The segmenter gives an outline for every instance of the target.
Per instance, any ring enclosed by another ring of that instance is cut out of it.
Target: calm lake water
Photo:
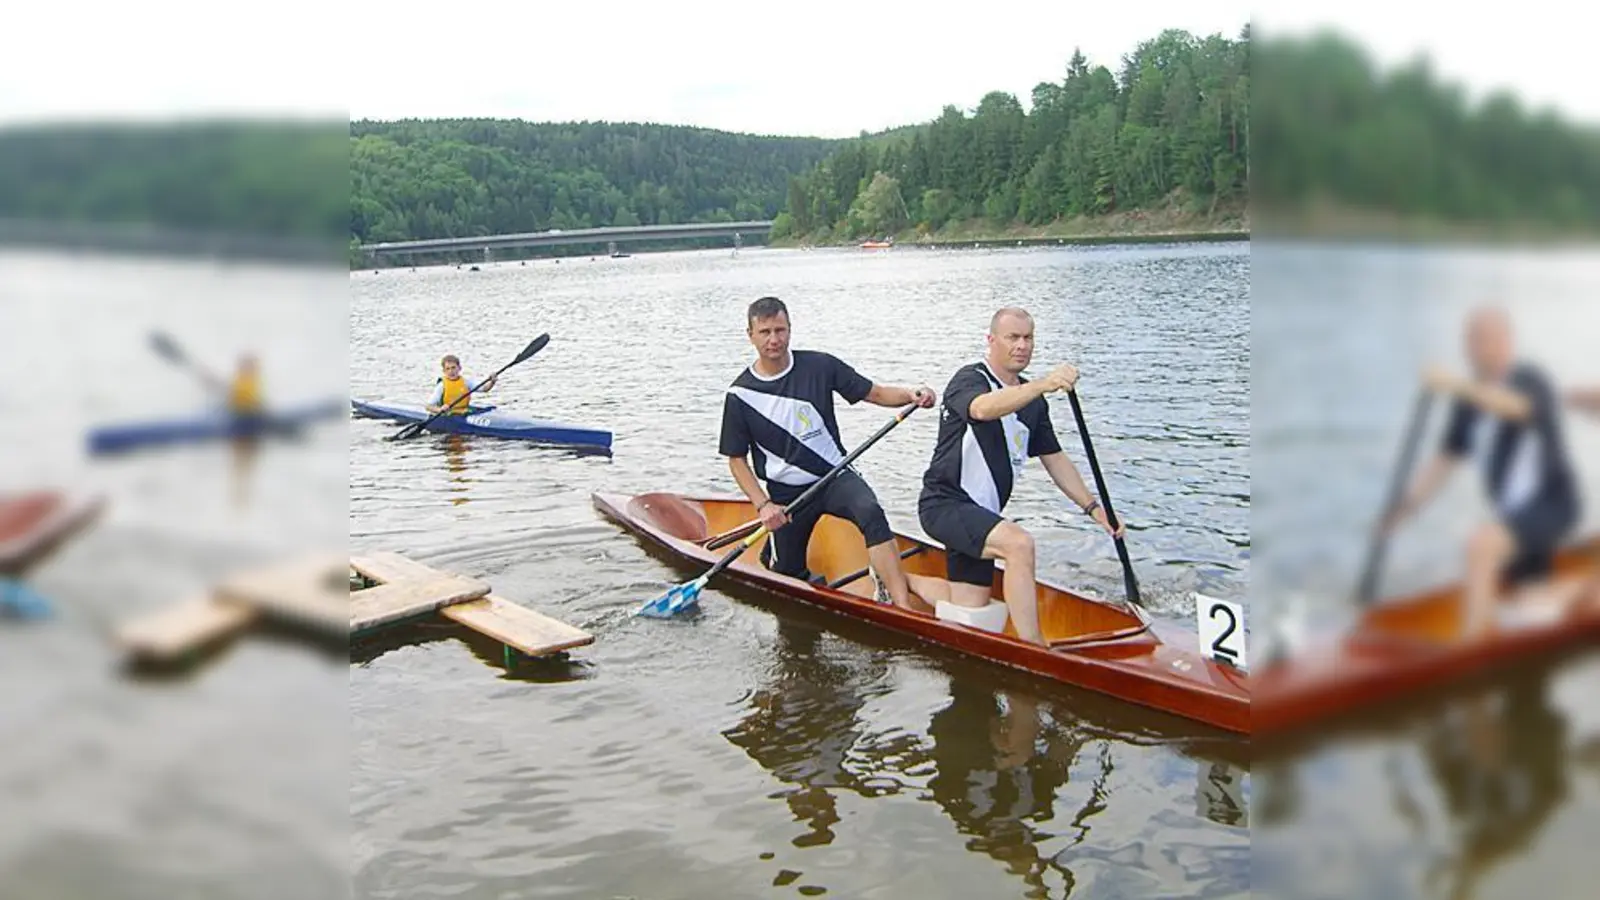
[[[1462,339],[1463,314],[1479,302],[1504,303],[1513,313],[1523,356],[1542,365],[1559,387],[1600,384],[1600,252],[1529,252],[1275,245],[1253,245],[1252,529],[1258,543],[1250,595],[1257,629],[1291,592],[1330,622],[1346,618],[1369,527],[1383,504],[1422,366],[1431,359],[1465,372]],[[1261,897],[1593,898],[1600,868],[1592,843],[1600,822],[1600,659],[1592,651],[1574,658],[1542,660],[1466,692],[1407,706],[1361,735],[1333,734],[1308,749],[1257,761],[1253,842],[1255,887]],[[1460,578],[1466,532],[1487,512],[1478,472],[1466,470],[1391,543],[1381,594],[1389,596]],[[1586,497],[1585,536],[1600,530],[1600,423],[1569,415],[1566,436]],[[1436,406],[1418,464],[1437,446],[1445,414]]]
[[[345,394],[348,321],[345,272],[0,250],[0,379],[9,386],[0,402],[0,490],[51,487],[103,492],[108,502],[102,519],[32,574],[31,581],[56,606],[53,620],[0,624],[0,894],[11,900],[79,898],[327,898],[348,896],[348,705],[346,659],[294,642],[248,637],[185,675],[161,680],[128,678],[110,641],[112,628],[135,616],[188,600],[223,575],[308,549],[340,550],[347,539],[347,422],[311,429],[300,442],[273,442],[243,454],[224,444],[192,445],[100,460],[85,456],[86,431],[93,425],[189,417],[211,401],[194,376],[150,351],[149,333],[163,328],[204,366],[227,371],[239,351],[259,352],[270,397],[286,402]]]
[[[613,430],[615,458],[581,457],[509,442],[424,437],[399,445],[382,440],[395,426],[359,419],[350,426],[351,548],[390,549],[491,582],[498,593],[591,631],[597,640],[564,663],[502,669],[497,648],[433,625],[357,650],[350,672],[352,863],[358,897],[1181,896],[1234,898],[1250,891],[1249,748],[1225,734],[987,665],[722,581],[707,588],[697,620],[670,623],[631,617],[638,603],[700,572],[654,555],[591,507],[593,491],[735,491],[715,446],[723,388],[752,357],[742,314],[751,299],[773,293],[791,305],[795,348],[828,349],[879,381],[943,386],[958,366],[979,358],[989,315],[1001,304],[1029,307],[1039,323],[1035,372],[1060,359],[1080,365],[1083,408],[1148,601],[1157,614],[1192,623],[1191,590],[1244,599],[1250,579],[1249,246],[1215,244],[964,252],[723,251],[353,274],[350,329],[352,395],[421,401],[432,390],[441,354],[460,354],[469,374],[488,375],[543,331],[553,336],[545,352],[505,375],[491,398],[506,408]],[[1008,509],[1038,535],[1043,575],[1091,593],[1119,596],[1121,579],[1114,547],[1033,467]],[[859,465],[896,525],[918,532],[914,504],[936,431],[936,416],[916,414],[861,458]],[[839,406],[845,443],[852,448],[888,420],[890,409]],[[1064,448],[1088,471],[1065,399],[1051,405]]]

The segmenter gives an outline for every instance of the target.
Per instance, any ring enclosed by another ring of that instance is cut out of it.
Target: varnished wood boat
[[[1252,709],[1252,734],[1265,738],[1330,725],[1432,689],[1444,688],[1497,667],[1569,650],[1600,640],[1600,603],[1585,602],[1563,615],[1538,615],[1539,604],[1573,597],[1580,588],[1590,597],[1600,584],[1600,535],[1569,549],[1560,556],[1554,579],[1520,598],[1515,605],[1535,604],[1523,612],[1503,602],[1504,617],[1490,634],[1470,641],[1458,637],[1463,611],[1462,587],[1458,584],[1373,604],[1344,632],[1273,660],[1263,659],[1254,671],[1255,687]]]
[[[90,495],[73,495],[49,491],[31,491],[12,493],[0,493],[0,573],[17,574],[40,561],[53,549],[90,520],[101,509],[102,497]]]
[[[724,572],[726,576],[959,651],[1237,733],[1249,732],[1250,693],[1246,674],[1202,657],[1195,633],[1173,623],[1153,621],[1140,608],[1084,597],[1041,580],[1038,586],[1040,621],[1050,649],[1019,640],[1009,622],[1001,634],[939,620],[930,613],[911,612],[873,600],[873,580],[864,578],[835,589],[772,573],[759,562],[760,541]],[[689,497],[665,492],[635,495],[593,494],[593,502],[605,516],[683,558],[709,568],[730,549],[706,550],[704,541],[754,519],[754,510],[744,498]],[[867,567],[865,543],[853,524],[824,515],[810,542],[808,568],[831,583]],[[940,546],[901,534],[896,536],[901,552],[922,548],[902,562],[908,574],[944,578],[944,552]],[[997,569],[992,596],[1000,599],[1002,573]]]

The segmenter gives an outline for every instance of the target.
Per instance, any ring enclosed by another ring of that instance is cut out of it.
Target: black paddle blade
[[[550,334],[544,333],[533,340],[516,358],[513,364],[522,362],[543,349],[550,341]]]
[[[158,354],[171,360],[180,362],[185,361],[186,357],[176,343],[166,334],[158,332],[150,334],[150,343],[152,347]]]

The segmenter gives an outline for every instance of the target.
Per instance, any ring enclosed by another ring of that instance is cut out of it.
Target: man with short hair
[[[822,352],[790,349],[790,319],[786,305],[777,297],[761,297],[747,309],[747,332],[758,358],[735,378],[725,396],[719,451],[728,458],[730,471],[772,535],[763,550],[763,564],[780,574],[810,580],[806,559],[810,536],[823,513],[851,521],[863,533],[872,569],[879,582],[878,600],[888,599],[901,608],[913,609],[893,532],[870,486],[852,469],[845,469],[804,506],[791,514],[784,508],[845,458],[834,411],[833,396],[836,392],[852,405],[864,400],[880,406],[898,408],[912,403],[926,409],[935,403],[934,391],[925,386],[909,388],[876,384],[836,357]]]
[[[1497,516],[1476,528],[1467,543],[1464,637],[1476,637],[1490,629],[1498,588],[1504,581],[1513,586],[1547,577],[1552,571],[1554,555],[1580,519],[1581,505],[1562,430],[1559,399],[1549,379],[1538,368],[1516,359],[1511,318],[1500,308],[1483,307],[1470,314],[1466,330],[1466,349],[1474,375],[1463,379],[1435,366],[1423,375],[1429,389],[1454,399],[1442,449],[1416,479],[1403,501],[1382,525],[1390,531],[1433,496],[1460,461],[1474,456],[1480,467]]]
[[[942,619],[963,620],[963,610],[988,609],[996,559],[1005,560],[1004,603],[1020,639],[1047,646],[1037,615],[1035,540],[1024,528],[1002,516],[1026,459],[1037,456],[1061,492],[1116,537],[1125,533],[1121,522],[1113,530],[1104,510],[1058,442],[1044,394],[1072,390],[1079,375],[1075,367],[1064,363],[1036,382],[1021,377],[1034,353],[1034,320],[1026,310],[1006,306],[992,315],[984,360],[960,368],[946,387],[936,448],[925,474],[918,515],[925,532],[945,546],[950,593],[948,604],[937,604],[936,613]]]

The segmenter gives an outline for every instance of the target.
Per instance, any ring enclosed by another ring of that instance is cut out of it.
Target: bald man
[[[1478,308],[1468,319],[1465,345],[1473,375],[1461,378],[1435,366],[1423,376],[1430,389],[1452,399],[1452,408],[1441,451],[1421,472],[1385,528],[1392,529],[1431,498],[1460,461],[1471,458],[1479,465],[1497,518],[1476,527],[1468,541],[1464,637],[1476,637],[1489,630],[1499,589],[1545,578],[1552,570],[1555,553],[1577,524],[1581,511],[1577,482],[1568,455],[1560,419],[1560,400],[1550,381],[1538,368],[1516,359],[1512,325],[1506,313],[1498,308]]]
[[[910,586],[935,606],[937,617],[995,631],[1002,630],[1008,615],[1021,639],[1046,646],[1037,611],[1034,539],[1025,529],[1001,515],[1027,459],[1037,457],[1062,493],[1101,526],[1119,537],[1124,532],[1120,524],[1113,531],[1104,510],[1058,442],[1044,397],[1051,392],[1072,390],[1079,375],[1073,365],[1061,365],[1036,382],[1020,376],[1031,362],[1034,348],[1034,321],[1027,311],[1009,306],[996,312],[991,320],[984,360],[960,368],[946,387],[937,440],[919,501],[919,521],[926,533],[945,546],[948,589],[913,576]],[[1005,560],[1004,605],[990,603],[995,559]]]

